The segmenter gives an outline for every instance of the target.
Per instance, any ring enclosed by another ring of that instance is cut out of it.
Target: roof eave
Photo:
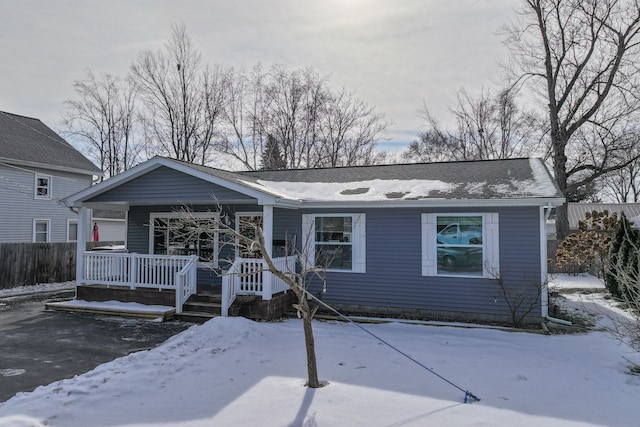
[[[57,165],[48,164],[37,162],[26,161],[22,160],[0,157],[0,163],[4,163],[17,166],[30,167],[52,170],[63,172],[75,173],[80,174],[92,176],[102,176],[105,174],[103,172],[97,169],[93,170],[78,168],[69,167]]]
[[[560,197],[542,197],[538,198],[489,199],[437,199],[403,200],[391,201],[387,200],[367,201],[301,201],[294,207],[315,208],[391,208],[414,207],[418,208],[463,207],[510,207],[533,206],[557,206],[563,204],[565,199]]]
[[[186,174],[232,190],[256,199],[259,205],[275,205],[278,198],[271,195],[260,191],[196,169],[183,164],[163,157],[155,157],[109,179],[66,198],[65,203],[70,206],[74,206],[79,207],[85,205],[88,200],[99,195],[128,182],[151,171],[163,166],[182,172]]]

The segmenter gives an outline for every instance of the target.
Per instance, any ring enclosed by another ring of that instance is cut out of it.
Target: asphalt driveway
[[[192,325],[182,322],[162,322],[50,311],[46,311],[44,307],[45,302],[58,300],[62,294],[36,297],[0,299],[0,402],[4,402],[19,392],[31,391],[39,386],[86,372],[101,364],[133,352],[152,348]]]

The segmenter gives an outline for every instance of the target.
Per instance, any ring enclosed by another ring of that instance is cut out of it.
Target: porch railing
[[[198,256],[175,256],[120,253],[86,252],[83,256],[83,278],[78,279],[78,283],[93,284],[103,284],[109,286],[126,286],[131,289],[142,288],[168,289],[176,291],[176,312],[182,312],[182,306],[188,297],[196,291],[197,265]]]
[[[256,295],[261,296],[263,300],[269,300],[276,294],[290,289],[286,282],[274,275],[269,271],[265,261],[260,258],[244,258],[238,257],[222,278],[222,316],[228,316],[228,311],[238,295]],[[274,258],[273,262],[276,268],[284,273],[295,272],[297,257],[293,256]]]

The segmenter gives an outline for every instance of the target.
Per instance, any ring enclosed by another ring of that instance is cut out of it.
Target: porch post
[[[265,245],[265,251],[270,258],[272,258],[273,236],[273,205],[263,205],[263,234]],[[272,296],[272,274],[267,271],[263,271],[263,283],[262,296],[263,300],[270,300]]]
[[[87,217],[87,207],[80,207],[78,213],[77,233],[76,264],[76,285],[81,285],[84,281],[84,259],[83,255],[86,250],[86,231],[87,225],[86,221]]]

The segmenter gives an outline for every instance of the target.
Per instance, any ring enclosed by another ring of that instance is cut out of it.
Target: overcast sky
[[[277,63],[296,68],[311,66],[321,75],[329,75],[331,87],[350,89],[393,122],[385,148],[402,146],[415,138],[423,123],[416,113],[424,101],[442,120],[447,120],[447,108],[455,102],[455,91],[463,87],[475,94],[482,86],[490,87],[499,70],[499,61],[506,59],[506,51],[497,32],[512,16],[518,0],[234,0],[172,0],[80,1],[0,0],[0,110],[38,118],[54,129],[59,128],[64,101],[74,97],[73,81],[82,78],[87,67],[97,74],[106,73],[124,76],[138,53],[143,49],[159,49],[169,36],[171,23],[184,23],[196,47],[208,63],[248,69],[258,63],[268,66]]]

